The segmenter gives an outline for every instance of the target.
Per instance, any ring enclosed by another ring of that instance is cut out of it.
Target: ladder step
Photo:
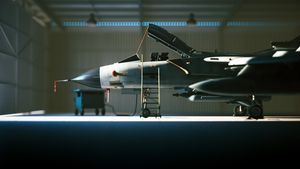
[[[158,99],[158,97],[148,97],[148,99]]]
[[[155,72],[156,73],[143,73],[144,76],[157,76],[159,75]]]
[[[143,103],[150,104],[160,104],[157,102],[145,102]]]
[[[145,87],[140,88],[143,92],[143,96],[146,98],[142,102],[143,107],[151,110],[152,111],[150,116],[160,117],[161,116],[160,111],[161,106],[160,105],[160,84],[160,69],[158,68],[157,72],[143,72],[143,75],[140,77],[146,79],[143,84],[146,86],[148,85],[152,87],[149,88]],[[150,81],[147,81],[147,80],[151,80],[151,84]]]
[[[148,109],[155,110],[159,110],[161,108],[157,107],[147,107]]]

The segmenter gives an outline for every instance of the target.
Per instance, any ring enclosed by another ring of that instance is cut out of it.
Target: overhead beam
[[[90,9],[94,7],[95,8],[104,9],[108,8],[113,9],[138,9],[139,7],[140,6],[136,3],[101,3],[95,2],[93,6],[89,3],[88,2],[86,3],[54,3],[47,5],[50,7],[48,8],[61,9],[74,9],[72,8],[79,9]]]
[[[97,16],[125,16],[123,15],[128,16],[139,16],[139,12],[137,11],[98,11],[94,14]],[[61,12],[56,12],[54,13],[58,16],[81,16],[89,18],[87,17],[90,15],[91,11],[59,11]]]
[[[59,29],[64,30],[64,28],[61,22],[48,8],[41,0],[33,0],[34,3],[47,15],[48,15],[48,17],[52,19],[53,22],[57,25]]]

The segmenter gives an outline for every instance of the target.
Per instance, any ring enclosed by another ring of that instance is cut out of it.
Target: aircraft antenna
[[[56,95],[57,89],[57,83],[62,82],[69,82],[72,80],[68,79],[63,79],[65,80],[54,80],[53,85],[53,91],[54,95]]]

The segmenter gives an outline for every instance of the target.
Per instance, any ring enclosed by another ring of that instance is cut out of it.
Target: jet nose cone
[[[95,68],[97,69],[93,69],[86,72],[70,80],[80,84],[95,88],[101,88],[100,78],[99,73],[99,68]]]

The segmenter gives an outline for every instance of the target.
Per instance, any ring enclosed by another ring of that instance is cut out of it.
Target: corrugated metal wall
[[[6,113],[30,111],[35,110],[46,109],[48,102],[47,95],[48,97],[48,65],[47,61],[48,57],[48,52],[47,45],[48,47],[47,30],[41,27],[34,22],[29,14],[22,8],[12,1],[1,1],[0,10],[0,69],[1,67],[0,76],[0,114]]]
[[[50,58],[51,72],[50,76],[52,80],[69,78],[77,75],[87,70],[119,61],[130,56],[136,52],[140,37],[140,33],[139,28],[134,28],[130,30],[115,31],[105,30],[94,32],[85,31],[81,32],[73,31],[68,33],[60,32],[52,32],[50,36]],[[51,92],[50,96],[51,100],[51,111],[57,112],[66,111],[73,111],[72,89],[79,87],[81,88],[85,86],[70,84],[59,83],[57,86],[57,92],[55,96]],[[112,91],[111,96],[111,102],[117,111],[123,111],[127,112],[132,110],[133,100],[135,100],[135,96],[124,96],[120,94],[120,91]]]
[[[135,53],[142,35],[141,29],[137,27],[128,28],[124,27],[112,28],[97,28],[96,31],[89,31],[82,29],[73,29],[67,33],[57,32],[52,32],[50,38],[50,50],[51,80],[68,78],[88,69],[116,62]],[[195,49],[208,51],[221,50],[237,52],[252,52],[270,47],[270,41],[283,40],[287,40],[291,39],[299,33],[295,28],[285,27],[276,28],[268,27],[227,27],[221,30],[217,27],[207,28],[189,28],[181,27],[179,28],[165,27],[171,32],[177,35]],[[167,114],[188,115],[195,114],[199,115],[203,114],[226,115],[232,114],[232,105],[213,103],[193,103],[183,98],[177,98],[172,96],[173,90],[163,90],[162,97],[162,113]],[[281,113],[296,114],[300,111],[300,106],[297,104],[299,100],[299,96],[276,96],[272,101],[265,104],[265,108],[266,114],[271,113],[283,114]],[[73,111],[72,89],[76,87],[82,87],[75,85],[59,84],[58,89],[58,94],[54,97],[51,93],[51,111]],[[135,95],[123,95],[117,90],[113,90],[111,94],[110,104],[112,104],[118,112],[133,112],[135,104]],[[155,51],[162,52],[169,52],[171,58],[179,56],[172,51],[148,38],[143,47],[143,54],[149,59],[150,53]]]

